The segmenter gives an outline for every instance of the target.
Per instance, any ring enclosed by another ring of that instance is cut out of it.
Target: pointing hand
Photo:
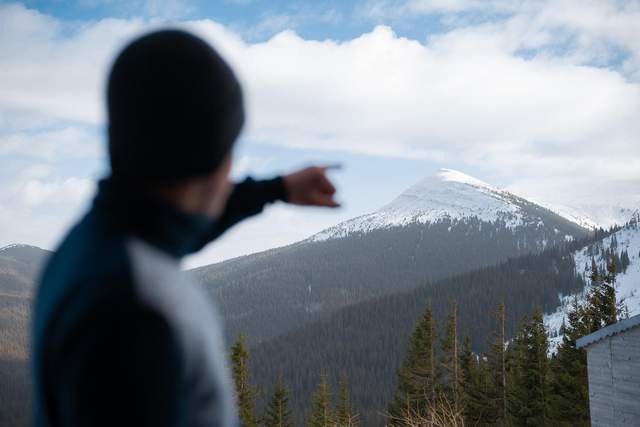
[[[336,189],[327,177],[325,172],[329,169],[337,168],[339,166],[315,166],[299,170],[283,177],[288,197],[288,203],[309,206],[338,207],[341,205],[335,201],[334,196]]]

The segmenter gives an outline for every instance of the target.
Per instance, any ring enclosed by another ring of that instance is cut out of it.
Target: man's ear
[[[223,212],[232,189],[232,185],[229,180],[232,162],[231,159],[231,154],[228,154],[217,169],[209,176],[207,186],[207,199],[208,199],[206,211],[207,215],[214,217],[219,217]]]
[[[231,172],[232,164],[232,157],[231,153],[228,153],[222,163],[220,168],[218,169],[222,169],[226,179],[228,179]]]
[[[231,155],[227,154],[216,170],[210,175],[211,185],[214,191],[219,187],[224,185],[228,181],[231,170],[232,164]]]

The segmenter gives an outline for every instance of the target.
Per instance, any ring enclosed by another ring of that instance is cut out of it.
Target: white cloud
[[[0,182],[0,245],[17,242],[25,242],[47,248],[53,248],[61,238],[66,229],[87,205],[95,185],[93,179],[76,177],[60,178],[53,167],[44,163],[36,163],[16,174],[10,182]]]
[[[6,156],[17,154],[31,158],[52,161],[63,159],[98,157],[102,155],[106,150],[95,134],[85,127],[77,126],[67,126],[57,129],[44,129],[10,132],[0,136],[0,156]]]
[[[301,20],[300,17],[289,14],[269,14],[261,18],[260,21],[246,29],[242,31],[243,36],[250,39],[255,38],[259,38],[277,33],[285,30],[298,28]]]
[[[78,23],[65,23],[17,4],[0,5],[0,56],[2,63],[0,70],[0,110],[5,114],[26,113],[51,119],[79,121],[83,123],[98,124],[104,122],[104,110],[102,101],[105,72],[110,64],[117,49],[134,34],[142,29],[143,23],[139,20],[123,20],[107,19],[96,22]]]
[[[523,22],[511,21],[506,26],[486,25],[457,29],[433,38],[428,44],[396,36],[389,27],[380,26],[371,32],[345,42],[304,40],[291,31],[282,32],[266,42],[250,44],[222,26],[207,19],[184,24],[215,43],[229,58],[245,82],[249,111],[248,138],[279,144],[399,156],[435,156],[442,160],[462,154],[474,158],[480,145],[488,158],[513,151],[538,155],[536,143],[563,149],[544,153],[555,157],[557,152],[579,157],[605,139],[617,149],[635,152],[631,144],[638,133],[639,87],[615,70],[578,65],[543,56],[526,60],[514,54],[528,38],[529,30]],[[0,106],[11,111],[15,107],[88,123],[103,123],[102,86],[111,58],[126,38],[156,24],[138,21],[106,20],[84,25],[63,41],[55,30],[63,24],[18,6],[9,6],[0,13],[7,21],[17,14],[20,20],[29,22],[24,33],[17,27],[12,38],[27,46],[22,55],[7,55],[0,88]],[[10,51],[14,44],[9,39],[3,42],[4,51]],[[528,45],[541,45],[533,39]],[[44,59],[37,54],[47,51]],[[53,30],[36,30],[42,26]]]
[[[0,187],[3,191],[0,196],[0,203],[8,207],[28,210],[37,209],[42,207],[51,208],[70,206],[75,208],[87,201],[95,186],[93,179],[70,176],[65,178],[60,177],[54,167],[46,163],[35,163],[17,173],[10,182],[4,182]]]
[[[235,158],[233,162],[231,175],[236,178],[240,179],[245,176],[252,173],[263,174],[268,173],[270,165],[274,162],[274,157],[264,156],[258,156],[242,155],[237,158]]]
[[[256,22],[236,22],[230,28],[239,34],[246,40],[250,41],[257,40],[262,40],[272,36],[280,32],[289,30],[294,31],[301,29],[310,24],[320,24],[326,26],[336,26],[344,21],[344,15],[338,10],[334,8],[329,8],[322,2],[310,3],[294,3],[288,4],[285,10],[276,13],[268,11],[264,12]]]
[[[263,43],[250,43],[224,25],[205,19],[180,23],[215,44],[234,66],[245,85],[249,115],[246,139],[291,147],[347,151],[385,156],[428,158],[440,162],[461,161],[514,188],[549,197],[564,197],[575,186],[588,189],[594,183],[640,181],[640,151],[640,82],[639,6],[635,2],[558,1],[480,2],[470,0],[425,2],[370,2],[372,14],[392,4],[401,9],[394,15],[443,13],[447,31],[422,41],[400,37],[388,26],[380,26],[349,41],[307,41],[291,31],[283,31]],[[119,48],[132,36],[159,25],[159,21],[140,19],[108,19],[92,22],[64,22],[18,5],[0,5],[0,156],[23,154],[38,146],[38,162],[66,156],[96,156],[96,145],[84,152],[82,128],[104,124],[103,88],[107,70]],[[33,180],[24,203],[44,204],[78,191],[78,182],[54,181],[50,187]],[[476,24],[464,17],[465,12],[502,13],[505,19],[485,19]],[[50,131],[52,123],[66,123],[62,130]],[[53,140],[68,141],[59,145],[48,144]],[[263,241],[280,242],[274,236]]]
[[[19,199],[25,204],[30,207],[34,207],[43,205],[64,204],[69,204],[76,205],[88,198],[94,188],[93,180],[72,177],[64,180],[53,181],[49,180],[30,179],[22,184],[20,188]]]
[[[636,81],[640,78],[640,34],[637,30],[640,20],[640,3],[635,0],[371,0],[359,8],[360,14],[377,22],[401,22],[405,19],[423,15],[436,16],[449,29],[479,26],[493,26],[507,42],[522,48],[548,48],[553,55],[579,63],[603,65],[608,63],[621,53],[626,56],[620,69],[629,77]],[[517,35],[518,28],[527,30]]]

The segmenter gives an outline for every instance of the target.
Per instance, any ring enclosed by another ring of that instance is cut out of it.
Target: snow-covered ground
[[[29,247],[33,247],[32,246],[24,244],[13,243],[2,247],[0,247],[0,252],[15,248]]]
[[[640,313],[640,224],[626,227],[599,242],[592,244],[606,248],[610,247],[614,235],[617,240],[617,252],[627,250],[630,260],[630,264],[625,272],[618,272],[616,286],[616,296],[618,301],[624,301],[628,309],[630,317]],[[574,295],[559,295],[559,306],[554,313],[546,314],[544,320],[550,334],[550,349],[553,353],[563,338],[557,334],[571,306]],[[591,261],[588,246],[574,253],[576,269],[585,279],[587,286],[577,295],[579,300],[583,300],[588,290]],[[600,267],[605,263],[599,254],[593,258]],[[637,211],[634,215],[640,221],[640,215]]]
[[[18,243],[15,243],[0,247],[0,255],[3,255],[3,253],[11,252],[12,250],[17,249],[29,248],[38,250],[42,250],[43,249],[31,245]]]
[[[514,227],[523,223],[522,205],[529,202],[506,191],[498,189],[482,181],[460,172],[449,169],[441,169],[438,173],[415,184],[390,203],[375,212],[352,219],[325,230],[311,237],[311,240],[318,241],[334,238],[341,238],[353,233],[370,231],[376,229],[406,225],[412,223],[427,223],[446,218],[457,220],[467,218],[476,217],[480,220],[488,222],[503,220],[508,227]]]
[[[534,201],[571,221],[576,223],[581,226],[589,229],[602,228],[607,229],[612,226],[625,224],[633,214],[635,209],[619,205],[591,203],[576,203],[570,206],[542,200],[534,200]]]

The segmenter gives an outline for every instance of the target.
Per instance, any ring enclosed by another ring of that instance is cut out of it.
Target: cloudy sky
[[[458,169],[516,193],[552,204],[576,207],[586,202],[640,206],[640,2],[636,0],[370,0],[348,2],[341,0],[297,1],[262,0],[192,1],[168,0],[56,0],[0,3],[0,246],[18,241],[53,249],[67,226],[85,210],[92,197],[95,180],[109,173],[105,153],[104,83],[111,61],[126,41],[149,30],[168,25],[189,29],[211,42],[230,61],[245,86],[249,119],[235,155],[234,176],[267,177],[313,163],[342,163],[343,169],[333,174],[344,209],[328,212],[275,205],[260,217],[238,227],[187,264],[198,265],[289,243],[303,238],[341,220],[376,209],[416,181],[443,167]]]

